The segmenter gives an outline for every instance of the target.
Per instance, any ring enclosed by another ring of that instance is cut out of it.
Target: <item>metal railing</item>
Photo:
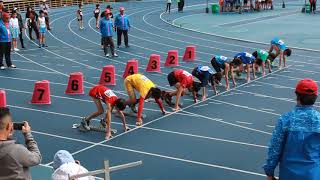
[[[107,160],[105,161],[104,162],[104,169],[94,170],[96,171],[91,171],[87,173],[80,174],[71,176],[69,176],[69,180],[72,180],[85,177],[92,176],[94,176],[105,173],[104,174],[104,179],[106,180],[110,180],[110,172],[116,171],[120,170],[134,167],[142,165],[142,161],[140,161],[124,164],[112,167],[109,167],[109,161]]]

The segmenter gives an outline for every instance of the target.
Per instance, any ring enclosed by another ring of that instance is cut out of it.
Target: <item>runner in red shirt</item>
[[[120,114],[125,131],[128,131],[129,129],[126,125],[125,117],[122,111],[126,108],[125,100],[117,97],[112,90],[106,87],[101,85],[97,85],[90,89],[89,95],[93,100],[96,105],[97,109],[97,112],[95,112],[88,116],[89,117],[84,117],[81,123],[82,127],[87,130],[89,131],[90,129],[89,124],[92,119],[101,115],[104,113],[104,109],[102,104],[101,102],[105,103],[107,105],[106,116],[104,122],[102,119],[100,123],[107,128],[106,139],[112,138],[111,137],[111,114],[114,107],[116,108],[116,109],[119,113]]]
[[[197,92],[201,89],[201,84],[197,82],[194,81],[192,74],[186,71],[181,69],[178,69],[168,74],[167,78],[170,85],[171,86],[175,86],[177,90],[176,90],[172,92],[165,92],[163,96],[164,96],[165,101],[170,105],[172,105],[171,100],[172,96],[176,96],[176,102],[174,108],[175,111],[179,110],[180,97],[184,94],[184,90],[187,89],[193,94],[194,101],[197,102],[197,98],[196,93]]]

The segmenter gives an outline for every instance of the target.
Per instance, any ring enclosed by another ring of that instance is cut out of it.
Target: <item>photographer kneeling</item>
[[[34,166],[40,164],[41,159],[41,155],[38,147],[31,134],[31,129],[28,122],[20,123],[13,123],[12,118],[10,112],[8,108],[0,108],[0,175],[1,179],[23,179],[30,180],[32,179],[29,171],[29,167]],[[21,130],[25,138],[26,147],[22,145],[16,144],[12,137],[15,130]]]

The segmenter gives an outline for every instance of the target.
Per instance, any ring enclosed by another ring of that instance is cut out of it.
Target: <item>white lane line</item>
[[[180,132],[167,130],[156,128],[146,127],[141,128],[144,129],[145,129],[158,132],[162,132],[167,133],[184,136],[193,137],[201,139],[204,139],[218,141],[241,145],[250,146],[262,148],[267,148],[267,146],[249,143],[238,141],[231,140],[218,138],[210,137],[199,135],[192,134],[188,133],[184,133]],[[19,106],[9,105],[9,106],[13,108],[22,109],[26,110],[39,112],[48,114],[52,114],[62,116],[70,117],[80,119],[83,117],[74,115],[60,113],[49,111],[40,110],[36,109],[28,108]],[[112,124],[122,125],[122,123],[118,122],[112,122]],[[135,128],[137,126],[128,124],[131,127]],[[98,122],[101,120],[97,119],[93,119],[93,120]],[[96,143],[91,142],[94,144]],[[188,114],[183,114],[186,115]]]
[[[137,150],[115,146],[105,144],[101,144],[98,146],[106,147],[110,148],[124,151],[129,152],[151,156],[161,158],[166,159],[183,162],[191,164],[194,164],[204,166],[232,171],[246,174],[258,176],[266,176],[263,174],[261,174],[249,171],[234,168],[213,164],[205,163],[193,160],[184,159],[175,157],[169,156],[153,153]],[[57,138],[69,140],[84,143],[94,145],[95,143],[74,138],[70,138],[68,137],[51,134],[37,131],[32,131],[35,133],[44,135]],[[51,162],[44,165],[46,167],[50,166],[53,162]],[[71,154],[73,155],[77,154],[76,152],[74,153]]]
[[[273,125],[265,125],[270,128],[275,128],[275,126]]]
[[[31,79],[19,78],[4,76],[0,76],[0,78],[9,79],[19,80],[23,81],[27,81],[34,82],[39,81],[37,80]],[[50,80],[50,84],[60,85],[65,86],[69,85],[65,83],[60,83],[54,82]],[[90,88],[92,87],[86,86],[82,86],[85,88]]]
[[[240,105],[236,104],[223,101],[213,99],[210,101],[213,101],[220,102],[220,103],[229,105],[241,108],[250,110],[254,111],[261,112],[274,115],[276,116],[280,116],[280,114],[267,111],[261,110],[254,108],[242,105]]]
[[[243,121],[235,121],[240,124],[252,125],[252,123]]]
[[[228,36],[225,36],[217,34],[199,31],[194,30],[190,28],[182,27],[181,27],[178,25],[174,24],[171,22],[169,22],[162,17],[165,12],[164,12],[160,14],[160,18],[164,23],[168,24],[177,28],[181,28],[190,31],[213,36],[227,39],[234,40],[241,42],[251,43],[263,45],[268,45],[269,47],[269,43],[255,41],[237,38],[232,37]],[[310,49],[306,48],[294,47],[290,47],[292,48],[300,50],[304,50],[316,52],[320,52],[320,50]],[[228,45],[239,46],[245,48],[256,49],[256,47],[245,46],[241,45],[232,44],[228,43],[223,43]],[[172,34],[184,35],[185,36],[190,38],[190,36],[185,35],[182,33],[178,34],[171,31],[165,30],[161,28],[157,28],[159,29],[161,29],[163,31],[167,31]],[[191,7],[205,5],[207,4],[197,4],[195,5],[188,6],[185,8]],[[296,56],[307,57],[311,57],[299,54],[295,54]],[[206,41],[212,42],[221,43],[221,42],[209,40]],[[205,40],[205,39],[198,38],[198,39]],[[160,10],[155,10],[157,11],[152,11],[155,12]],[[176,10],[177,8],[173,9]],[[154,27],[156,28],[158,27]]]
[[[16,70],[26,71],[33,72],[42,73],[55,74],[59,74],[56,72],[47,71],[35,70],[30,69],[18,68],[18,67],[14,69]]]
[[[199,104],[201,105],[194,106],[194,108],[198,108],[209,105],[210,104]]]
[[[272,109],[264,108],[260,108],[261,110],[274,112],[276,110]]]
[[[232,126],[237,127],[251,131],[258,132],[264,134],[271,135],[271,133],[264,131],[252,128],[251,128],[244,126],[243,126],[236,124],[224,121],[222,119],[214,118],[209,117],[187,111],[183,110],[183,112],[193,115],[197,117],[203,118],[209,120],[218,122]]]

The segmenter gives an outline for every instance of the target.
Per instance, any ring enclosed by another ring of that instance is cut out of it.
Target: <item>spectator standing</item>
[[[316,8],[316,0],[309,0],[310,4],[310,14],[315,14]]]
[[[116,55],[113,39],[113,37],[112,39],[114,32],[114,27],[112,19],[110,17],[110,10],[107,10],[104,12],[105,14],[103,18],[101,18],[99,25],[100,23],[100,30],[103,41],[103,46],[104,52],[106,57],[110,57],[110,54],[108,53],[108,49],[110,46],[111,52],[113,57],[118,57],[117,53]]]
[[[96,27],[98,30],[99,26],[99,22],[100,8],[100,4],[96,4],[96,7],[93,13],[94,13],[94,16],[96,20]]]
[[[3,56],[5,56],[6,63],[8,67],[12,68],[16,68],[16,66],[12,64],[11,59],[11,33],[9,25],[9,20],[10,16],[8,13],[2,12],[2,20],[0,20],[0,69],[4,71],[5,67],[3,63]]]
[[[19,10],[17,9],[19,8],[14,8],[13,11],[15,11],[17,14],[17,16],[19,24],[19,37],[21,45],[21,48],[25,48],[23,39],[23,35],[24,25],[22,17]]]
[[[124,37],[124,40],[126,48],[130,47],[129,46],[128,41],[128,32],[131,26],[130,25],[129,19],[127,15],[125,13],[125,9],[124,7],[120,7],[119,11],[121,12],[115,17],[115,23],[117,34],[117,43],[118,49],[121,45],[122,33]]]
[[[4,7],[3,0],[0,0],[0,21],[2,18],[2,13],[4,9]]]
[[[12,51],[19,51],[19,49],[17,47],[17,39],[19,35],[19,22],[17,16],[17,14],[14,10],[12,13],[11,19],[10,17],[9,25],[11,33],[12,41]]]
[[[50,8],[48,4],[46,4],[46,0],[43,0],[41,5],[40,6],[40,11],[41,9],[44,13],[45,17],[45,21],[47,29],[47,30],[51,30],[50,26],[49,17],[49,12]]]
[[[26,20],[29,32],[29,36],[30,40],[34,40],[32,36],[32,31],[33,29],[36,35],[37,39],[39,39],[39,34],[37,26],[37,21],[38,17],[37,13],[33,10],[33,7],[32,9],[30,5],[27,9],[26,16]]]
[[[79,7],[79,9],[77,11],[77,17],[79,25],[79,29],[81,30],[84,29],[83,16],[82,8],[82,4],[80,2]]]
[[[167,0],[166,12],[169,12],[170,15],[171,8],[172,0]]]
[[[106,10],[110,11],[109,17],[113,20],[114,18],[112,11],[113,8],[109,5],[107,5]],[[100,18],[106,17],[105,16],[105,12],[104,10],[101,14]],[[101,48],[103,49],[104,48],[103,43],[103,39],[101,36]]]
[[[55,155],[54,157],[53,164],[54,173],[52,175],[52,180],[65,180],[69,179],[69,176],[80,175],[78,174],[88,173],[88,170],[82,166],[81,166],[79,161],[75,161],[73,157],[68,151],[64,150],[59,150]],[[86,177],[80,178],[77,178],[77,180],[94,180],[94,177],[90,176]]]
[[[320,148],[320,114],[313,106],[318,96],[318,86],[314,80],[310,79],[304,79],[299,81],[295,89],[297,105],[289,112],[281,116],[273,132],[268,151],[268,156],[264,168],[265,172],[268,177],[268,180],[274,179],[274,171],[279,162],[279,178],[282,180],[320,180],[320,160],[319,156]]]
[[[39,13],[40,15],[40,17],[38,19],[38,23],[37,27],[38,26],[40,38],[39,39],[39,48],[43,47],[47,47],[49,46],[45,45],[45,34],[47,29],[46,26],[45,19],[45,15],[43,11],[41,9]]]
[[[25,139],[26,147],[20,144],[16,144],[12,138],[14,131],[14,127],[9,109],[7,108],[0,108],[0,169],[0,175],[1,179],[17,179],[32,180],[31,175],[29,171],[29,167],[34,166],[40,164],[41,159],[41,155],[38,146],[31,133],[31,129],[27,121],[25,121],[22,127],[21,131]]]

